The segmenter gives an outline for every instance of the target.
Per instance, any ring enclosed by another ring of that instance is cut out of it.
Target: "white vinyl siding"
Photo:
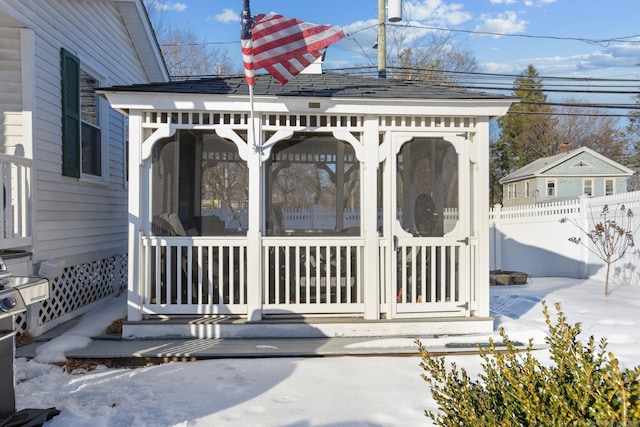
[[[0,152],[7,154],[14,154],[17,147],[23,144],[23,137],[24,133],[23,124],[21,61],[21,49],[20,28],[0,28],[0,62],[2,66],[0,70],[0,110],[2,117],[3,136],[0,142]]]
[[[124,182],[124,132],[122,115],[112,110],[107,110],[104,124],[108,129],[105,151],[109,161],[102,170],[104,181],[96,182],[61,176],[61,123],[60,48],[64,47],[78,57],[82,63],[106,78],[100,84],[111,85],[142,83],[148,80],[113,1],[79,1],[57,0],[39,1],[5,0],[2,7],[15,19],[34,32],[35,54],[35,85],[34,134],[39,138],[34,143],[34,160],[37,180],[35,184],[37,197],[33,204],[35,210],[34,229],[34,263],[53,258],[72,259],[76,262],[86,262],[106,256],[124,253],[127,247],[127,197]]]

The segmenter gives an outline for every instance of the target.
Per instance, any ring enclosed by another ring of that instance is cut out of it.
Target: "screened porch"
[[[436,319],[468,319],[472,323],[457,323],[470,330],[492,328],[488,315],[488,150],[489,120],[505,113],[512,101],[502,97],[455,90],[450,100],[447,90],[436,90],[421,82],[384,81],[336,74],[299,75],[284,87],[261,75],[256,82],[255,116],[250,115],[245,81],[239,77],[217,78],[163,84],[116,87],[103,90],[113,106],[129,114],[130,225],[128,333],[132,335],[148,334],[163,319],[193,319],[186,334],[201,336],[197,325],[211,325],[207,336],[218,336],[223,319],[236,319],[263,327],[250,332],[262,336],[277,319],[350,319],[369,329],[372,321],[393,330],[395,322],[429,318]],[[351,323],[346,333],[365,333]],[[442,323],[443,332],[456,327]]]

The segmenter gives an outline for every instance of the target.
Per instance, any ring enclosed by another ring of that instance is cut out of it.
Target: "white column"
[[[486,117],[479,117],[477,127],[478,131],[473,139],[478,151],[478,191],[476,195],[475,211],[478,219],[478,246],[476,251],[477,263],[477,268],[475,277],[476,283],[471,285],[475,287],[476,298],[475,316],[484,317],[489,316],[489,223],[488,219],[489,205],[489,119]]]
[[[128,308],[127,320],[132,321],[138,321],[142,319],[142,297],[140,259],[140,248],[142,204],[149,200],[148,187],[141,188],[141,174],[142,168],[141,161],[142,129],[140,111],[131,111],[129,118],[129,159],[128,166],[129,170],[128,199]]]
[[[257,151],[252,151],[248,158],[249,181],[248,216],[247,247],[247,321],[262,321],[262,300],[263,296],[262,279],[262,237],[263,197],[264,187],[261,154]],[[258,116],[249,128],[248,143],[254,141],[252,133],[256,130],[256,141],[260,141],[260,121]]]
[[[362,191],[361,218],[364,241],[363,268],[364,300],[364,318],[370,320],[379,319],[380,311],[380,297],[379,258],[377,223],[377,187],[378,147],[379,143],[377,118],[373,116],[366,116],[364,125],[363,140],[365,156],[362,174]]]

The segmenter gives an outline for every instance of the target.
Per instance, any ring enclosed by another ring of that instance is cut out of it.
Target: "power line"
[[[472,30],[452,29],[440,27],[427,26],[411,24],[387,24],[390,26],[395,27],[400,29],[405,28],[412,28],[433,30],[440,31],[465,33],[475,35],[485,35],[505,37],[516,37],[534,39],[544,39],[566,41],[577,41],[590,44],[603,45],[607,45],[614,42],[619,43],[623,43],[640,44],[640,40],[631,40],[629,39],[640,38],[640,34],[603,39],[593,39],[577,37],[567,37],[544,35],[516,34]]]

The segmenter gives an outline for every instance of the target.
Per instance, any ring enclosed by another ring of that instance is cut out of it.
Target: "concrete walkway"
[[[419,356],[419,350],[413,338],[405,337],[392,337],[346,338],[338,337],[316,338],[259,338],[243,339],[236,338],[214,339],[174,338],[156,339],[123,339],[118,335],[103,335],[92,338],[88,346],[65,351],[66,358],[89,359],[120,359],[131,358],[171,360],[188,360],[224,358],[307,357],[398,355],[403,356]],[[466,336],[448,336],[443,343],[443,337],[419,337],[430,352],[446,354],[457,353],[477,353],[476,343],[486,344],[487,335],[474,337]],[[63,335],[76,324],[77,318],[63,324],[28,343],[20,346],[16,349],[16,357],[34,358],[37,354],[36,349],[42,344]]]

